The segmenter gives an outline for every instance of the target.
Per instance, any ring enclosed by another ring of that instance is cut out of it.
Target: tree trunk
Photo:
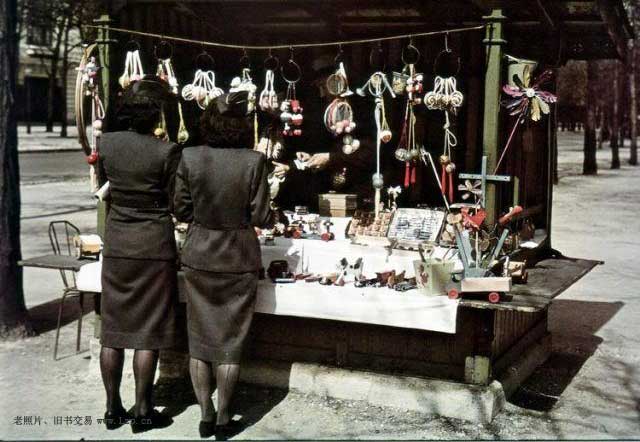
[[[630,152],[629,165],[638,165],[637,144],[637,99],[636,76],[636,70],[637,66],[636,57],[636,48],[635,41],[632,39],[629,54],[630,67],[629,68],[629,85],[630,117],[629,115],[630,123]]]
[[[61,71],[62,83],[62,91],[61,116],[62,114],[60,137],[67,137],[68,116],[67,99],[68,82],[67,79],[69,66],[69,43],[70,19],[65,27],[62,57],[62,67]]]
[[[55,38],[56,39],[55,46],[52,51],[50,66],[49,77],[47,100],[47,111],[46,132],[52,132],[54,124],[56,118],[54,106],[55,104],[55,96],[58,74],[58,67],[60,59],[60,49],[62,42],[64,29],[66,25],[66,20],[62,20],[61,23],[58,27]]]
[[[621,142],[620,137],[620,125],[621,101],[621,96],[620,92],[622,88],[620,81],[620,63],[615,60],[614,65],[613,81],[612,90],[612,110],[611,139],[610,143],[611,153],[611,169],[620,169],[619,146]]]
[[[596,120],[597,92],[596,88],[597,76],[597,69],[594,61],[588,61],[587,68],[587,88],[586,111],[586,117],[584,135],[584,151],[583,174],[588,175],[593,175],[597,174],[597,166],[596,153],[597,149],[596,142]]]
[[[20,236],[20,198],[17,138],[16,105],[14,100],[16,91],[16,78],[18,62],[18,36],[16,32],[17,10],[17,0],[0,0],[0,33],[3,37],[0,47],[0,119],[0,338],[4,339],[28,336],[33,334],[25,305],[22,280],[22,269],[16,264],[21,259]]]

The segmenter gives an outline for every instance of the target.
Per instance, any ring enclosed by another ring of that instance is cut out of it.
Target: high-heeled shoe
[[[226,424],[216,425],[215,432],[216,439],[217,441],[221,440],[225,441],[234,436],[240,433],[245,429],[245,425],[240,421],[229,420]]]
[[[107,430],[114,430],[123,426],[123,425],[131,423],[133,416],[127,412],[123,407],[112,412],[108,411],[105,412],[103,421],[105,424]]]
[[[215,435],[216,430],[216,426],[215,421],[200,421],[199,426],[199,433],[201,438],[210,438],[210,437]]]
[[[151,412],[145,415],[135,416],[131,424],[133,433],[138,433],[148,431],[152,429],[159,429],[168,427],[173,423],[173,419],[169,416],[161,413],[154,409]]]

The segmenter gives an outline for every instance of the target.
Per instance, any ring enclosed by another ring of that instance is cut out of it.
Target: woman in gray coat
[[[252,126],[247,114],[247,92],[235,92],[217,97],[206,109],[201,121],[201,129],[208,144],[185,149],[176,174],[176,185],[174,197],[175,215],[179,221],[191,223],[180,257],[184,269],[187,294],[187,316],[191,378],[201,410],[200,435],[206,438],[215,433],[218,438],[225,438],[236,432],[228,407],[238,377],[241,353],[248,334],[253,315],[261,258],[261,251],[254,227],[266,227],[271,219],[266,159],[262,154],[252,150]],[[218,402],[216,419],[212,399],[212,371],[215,367]]]
[[[99,164],[101,179],[110,183],[110,208],[106,220],[102,272],[101,323],[101,344],[100,365],[107,398],[105,422],[108,429],[116,428],[127,422],[130,416],[123,406],[119,392],[124,360],[124,348],[135,349],[133,363],[136,391],[132,427],[135,432],[168,425],[171,419],[154,411],[152,400],[152,392],[158,357],[158,350],[174,346],[176,337],[177,275],[176,261],[177,255],[171,210],[175,171],[180,157],[180,150],[177,145],[157,138],[152,134],[160,119],[162,109],[167,107],[174,98],[170,93],[167,84],[156,77],[147,77],[133,83],[124,91],[117,116],[124,130],[104,134],[101,139]]]

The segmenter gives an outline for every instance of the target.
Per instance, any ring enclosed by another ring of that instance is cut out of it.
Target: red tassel
[[[441,180],[442,189],[442,193],[446,198],[447,189],[446,172],[445,165],[442,165]]]
[[[405,188],[408,188],[410,184],[410,166],[409,162],[406,162],[405,170],[404,185]]]
[[[453,173],[448,173],[449,183],[448,189],[449,191],[449,201],[452,202],[453,202],[454,198],[453,179]]]
[[[417,167],[415,163],[413,165],[412,163],[411,174],[411,184],[415,184],[416,182],[416,171]]]

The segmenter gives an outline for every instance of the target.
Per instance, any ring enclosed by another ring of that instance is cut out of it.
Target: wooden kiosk
[[[371,37],[484,25],[478,32],[450,34],[449,44],[458,50],[463,61],[460,77],[467,99],[458,120],[459,145],[466,146],[456,153],[459,170],[476,171],[484,154],[492,170],[513,122],[500,107],[501,91],[513,59],[506,54],[556,67],[568,59],[624,58],[627,39],[631,33],[621,1],[597,1],[517,2],[473,0],[437,1],[369,1],[363,5],[357,2],[296,0],[285,2],[263,0],[195,0],[187,2],[131,0],[111,2],[111,9],[99,20],[98,41],[102,60],[108,60],[111,76],[106,69],[102,74],[107,106],[112,105],[118,87],[114,73],[121,69],[124,45],[130,36],[111,31],[110,27],[204,40],[214,40],[237,44],[280,44],[293,41],[302,43]],[[515,287],[508,302],[498,304],[466,299],[459,301],[456,334],[292,315],[256,314],[248,356],[249,361],[284,366],[301,363],[396,376],[443,380],[462,385],[495,387],[495,380],[500,380],[507,396],[547,357],[551,345],[547,325],[549,306],[554,298],[597,265],[595,261],[566,258],[552,248],[551,231],[552,186],[556,144],[554,113],[548,119],[517,132],[503,172],[519,178],[513,189],[500,189],[490,183],[487,192],[487,210],[490,223],[513,201],[519,201],[535,223],[537,248],[526,252],[530,267],[528,284]],[[368,48],[353,46],[351,76],[365,78],[369,55]],[[415,41],[425,58],[425,73],[443,44],[441,38]],[[193,59],[201,49],[183,46],[173,54],[179,79],[181,65],[192,71]],[[216,60],[234,60],[242,56],[242,50],[210,50]],[[391,40],[384,48],[388,60],[400,60],[401,42]],[[153,40],[138,39],[145,52],[153,55]],[[104,208],[99,211],[99,228],[103,226]],[[499,404],[490,415],[478,420],[490,421]],[[457,413],[443,413],[452,417],[465,417]]]

